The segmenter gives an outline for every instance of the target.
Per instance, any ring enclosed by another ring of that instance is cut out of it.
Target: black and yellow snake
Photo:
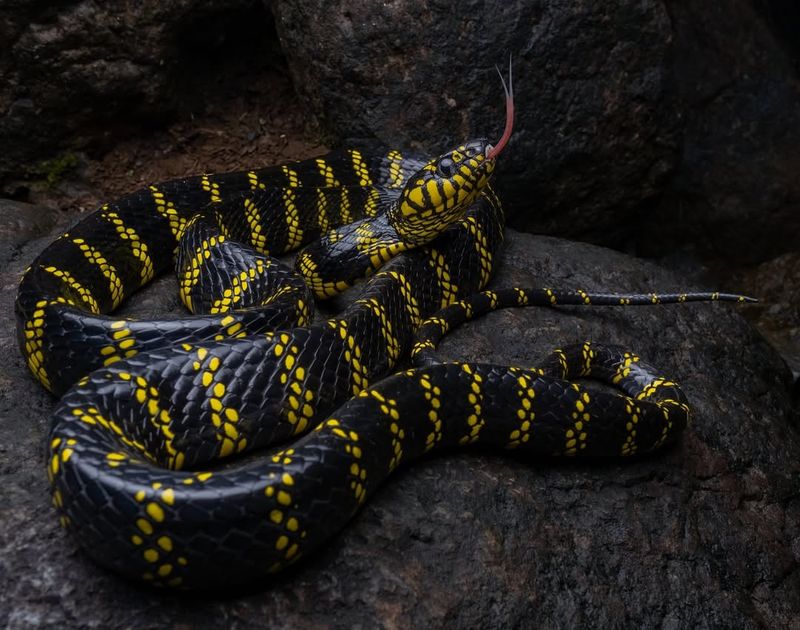
[[[504,137],[494,148],[483,140],[471,141],[430,161],[392,151],[374,156],[352,150],[263,170],[196,177],[153,185],[101,207],[46,248],[25,273],[18,292],[17,313],[21,349],[34,376],[60,398],[47,442],[47,469],[61,522],[95,560],[121,573],[159,585],[196,589],[240,582],[280,570],[309,553],[337,532],[395,468],[427,452],[476,443],[549,455],[627,455],[649,451],[673,441],[686,424],[689,410],[679,388],[629,352],[589,343],[554,352],[539,369],[435,361],[432,351],[439,338],[461,321],[501,306],[536,304],[635,304],[739,297],[715,294],[647,296],[513,289],[476,294],[490,278],[501,249],[504,221],[501,207],[488,182],[511,128],[511,107]],[[176,260],[182,301],[197,314],[179,319],[135,321],[106,314]],[[311,324],[311,292],[321,297],[336,294],[364,275],[371,275],[344,313],[321,323]],[[324,234],[296,258],[303,282],[268,256],[291,250]],[[281,442],[282,450],[207,470],[213,461]],[[623,393],[594,393],[571,381],[575,376],[602,379]],[[385,377],[411,353],[420,367]]]

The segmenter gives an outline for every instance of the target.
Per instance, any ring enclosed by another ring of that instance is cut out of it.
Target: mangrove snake
[[[475,443],[548,455],[626,455],[647,452],[676,440],[690,413],[679,387],[628,351],[586,343],[554,352],[539,368],[437,362],[432,352],[438,339],[459,322],[495,308],[533,304],[629,304],[741,298],[722,294],[616,295],[571,291],[511,289],[474,294],[487,284],[502,247],[504,219],[499,201],[488,184],[497,157],[510,136],[514,102],[507,89],[507,129],[496,147],[477,139],[429,161],[397,152],[370,156],[354,150],[262,170],[195,177],[153,185],[102,206],[46,248],[22,277],[16,306],[21,349],[34,376],[60,398],[47,441],[47,470],[59,519],[96,561],[118,572],[159,585],[196,589],[236,583],[274,572],[306,555],[338,532],[393,469],[428,452]],[[138,321],[106,315],[176,258],[181,299],[196,315],[176,319]],[[311,325],[311,291],[320,297],[333,295],[370,273],[355,300],[339,316]],[[210,462],[280,442],[282,450],[207,471]],[[267,255],[290,251],[323,233],[295,261],[304,282]],[[575,377],[602,379],[622,393],[593,392],[569,380]],[[381,379],[411,353],[420,366]]]

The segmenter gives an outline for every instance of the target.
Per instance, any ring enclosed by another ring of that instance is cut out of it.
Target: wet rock
[[[668,90],[672,33],[668,14],[662,2],[622,0],[598,3],[529,2],[487,3],[472,1],[458,3],[405,0],[370,5],[354,0],[276,0],[272,5],[278,32],[299,94],[320,126],[335,140],[373,138],[391,146],[418,148],[434,153],[473,136],[499,137],[504,119],[502,93],[493,65],[505,67],[509,53],[513,53],[517,110],[516,132],[499,168],[498,184],[517,227],[618,243],[635,208],[658,193],[677,159],[677,112]]]
[[[121,0],[99,3],[86,0],[70,0],[56,4],[40,2],[7,2],[0,18],[0,47],[5,49],[0,57],[0,134],[4,149],[0,157],[0,181],[13,176],[36,176],[47,178],[53,165],[69,159],[74,150],[106,148],[115,141],[159,124],[179,110],[188,114],[198,111],[219,92],[219,80],[242,66],[236,59],[248,45],[261,45],[269,38],[269,22],[263,7],[257,0],[222,1],[176,0],[135,5]]]
[[[789,377],[783,362],[732,307],[716,304],[603,309],[581,308],[507,310],[466,325],[442,343],[443,356],[531,365],[553,346],[590,339],[626,345],[682,383],[694,409],[694,421],[677,447],[658,456],[627,462],[529,462],[496,454],[464,453],[423,461],[396,474],[331,545],[272,582],[245,592],[186,597],[145,589],[94,567],[60,529],[50,505],[41,454],[43,436],[54,401],[31,380],[15,345],[11,307],[17,275],[51,237],[27,243],[2,270],[0,349],[7,358],[0,371],[0,460],[4,497],[0,508],[0,625],[15,628],[43,625],[158,628],[220,626],[341,627],[363,626],[480,627],[795,627],[800,614],[800,513],[796,497],[800,463],[800,441],[787,387]],[[543,285],[601,290],[663,290],[687,288],[677,277],[655,266],[597,247],[511,232],[495,285]],[[175,303],[167,280],[146,296],[144,310]]]

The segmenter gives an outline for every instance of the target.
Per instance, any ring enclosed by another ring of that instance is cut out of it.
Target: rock
[[[643,215],[638,251],[646,255],[659,255],[678,248],[688,248],[707,259],[721,259],[733,264],[761,262],[798,248],[797,234],[800,230],[800,184],[797,151],[800,140],[800,85],[795,58],[798,29],[796,6],[793,13],[780,1],[726,0],[714,3],[693,0],[688,2],[667,2],[674,30],[675,81],[667,91],[680,101],[684,122],[683,148],[679,166],[661,201]],[[769,28],[770,23],[782,36],[793,27],[794,57]],[[757,10],[760,5],[767,17],[762,19]],[[768,6],[775,5],[775,19]],[[773,20],[785,18],[778,27]]]
[[[220,81],[242,69],[239,58],[255,46],[262,54],[268,55],[269,23],[262,5],[256,0],[179,0],[134,6],[121,0],[100,3],[85,0],[70,0],[51,6],[36,2],[16,2],[0,16],[0,32],[6,54],[0,57],[0,74],[4,78],[0,91],[0,133],[4,149],[0,158],[0,182],[11,177],[31,176],[48,177],[54,164],[58,166],[76,150],[105,148],[122,138],[159,124],[179,110],[190,116],[220,95]],[[247,90],[247,79],[237,89]]]
[[[509,53],[513,53],[517,112],[515,135],[499,166],[498,185],[516,226],[526,229],[619,243],[635,208],[659,193],[677,160],[677,111],[668,91],[672,32],[664,3],[654,0],[616,0],[600,3],[566,3],[546,0],[524,3],[438,2],[398,1],[379,4],[345,0],[276,0],[272,5],[278,31],[298,93],[320,126],[336,142],[371,137],[391,146],[411,147],[435,153],[473,136],[499,137],[504,119],[502,93],[494,65],[505,68]]]
[[[749,318],[780,353],[790,368],[797,385],[800,386],[800,252],[785,254],[755,267],[737,274],[736,281],[741,290],[758,297],[760,302],[748,311]]]
[[[59,212],[44,206],[36,206],[7,199],[0,198],[0,249],[4,255],[12,248],[23,244],[31,239],[49,231],[58,220]],[[9,261],[3,259],[4,263]]]
[[[720,3],[665,0],[616,0],[600,3],[528,2],[488,4],[470,0],[458,4],[409,0],[367,4],[354,1],[175,0],[133,7],[125,1],[66,0],[56,6],[12,0],[0,17],[0,75],[5,79],[0,87],[0,195],[20,198],[30,179],[57,180],[87,153],[91,160],[125,138],[140,137],[174,117],[189,121],[194,133],[203,132],[194,116],[214,106],[222,110],[241,97],[251,111],[272,92],[266,75],[285,72],[266,4],[271,7],[297,89],[328,141],[380,143],[435,152],[473,135],[498,136],[503,118],[502,96],[493,65],[505,66],[507,52],[514,53],[518,112],[516,133],[500,167],[498,184],[517,228],[593,241],[656,256],[684,247],[702,257],[754,264],[795,249],[800,217],[795,148],[800,140],[800,88],[798,84],[797,9],[786,0],[725,0]],[[142,160],[172,149],[176,139],[163,136],[152,138]]]
[[[503,66],[508,50],[515,55],[517,130],[499,168],[498,186],[517,228],[619,246],[631,240],[643,254],[656,256],[684,246],[707,258],[721,257],[732,262],[758,262],[797,248],[800,214],[796,148],[800,142],[800,86],[794,64],[795,44],[783,44],[792,21],[774,22],[792,12],[779,1],[726,0],[722,3],[618,0],[601,3],[536,2],[495,4],[400,1],[374,6],[351,0],[277,0],[272,3],[276,24],[299,94],[333,143],[373,137],[389,145],[419,148],[435,153],[465,138],[478,135],[498,136],[503,110],[493,64]]]
[[[800,43],[797,36],[800,31],[800,7],[792,0],[757,0],[753,4],[757,11],[761,14],[771,30],[776,34],[789,53],[794,59],[796,69],[800,70]]]
[[[4,496],[0,512],[0,626],[14,628],[42,625],[163,628],[226,625],[300,627],[318,626],[509,627],[796,627],[800,614],[800,514],[796,500],[800,447],[784,363],[732,307],[719,304],[600,309],[579,308],[507,310],[465,326],[443,342],[442,355],[530,365],[555,345],[591,339],[626,345],[682,383],[694,409],[694,422],[677,447],[658,456],[625,462],[529,462],[496,454],[464,453],[424,461],[395,475],[333,543],[269,585],[256,585],[248,592],[185,599],[129,583],[93,566],[59,528],[49,501],[41,448],[48,417],[55,403],[28,375],[12,334],[12,302],[19,272],[64,225],[60,223],[50,236],[30,242],[12,255],[4,251],[0,303],[4,323],[0,349],[8,359],[0,369],[0,457]],[[511,231],[496,285],[544,285],[603,290],[647,291],[691,288],[660,268],[605,249]],[[141,315],[160,303],[171,309],[175,299],[167,280],[149,292]]]

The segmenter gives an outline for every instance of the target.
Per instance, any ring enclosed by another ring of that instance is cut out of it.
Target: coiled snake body
[[[650,451],[674,440],[687,421],[688,408],[679,388],[629,352],[588,343],[556,352],[536,369],[457,363],[437,364],[431,353],[439,337],[464,319],[507,305],[574,303],[627,304],[659,301],[656,297],[513,289],[472,295],[487,284],[503,243],[503,210],[488,184],[499,149],[476,140],[429,161],[396,153],[368,156],[353,150],[260,171],[191,178],[152,186],[103,206],[50,245],[24,274],[16,302],[20,345],[32,373],[48,389],[63,396],[55,412],[47,444],[47,468],[60,521],[95,560],[123,574],[161,585],[190,588],[239,582],[277,571],[307,554],[337,532],[393,470],[425,452],[476,443],[551,455],[625,455]],[[197,315],[176,320],[136,321],[105,315],[171,263],[176,247],[181,298]],[[309,290],[265,254],[291,250],[322,232],[327,236],[298,255],[297,267],[316,296],[332,295],[371,272],[357,299],[339,316],[311,326]],[[212,461],[287,440],[295,440],[266,456],[207,471]],[[625,394],[592,393],[567,379],[577,376],[601,378]],[[410,352],[421,366],[380,380]],[[732,299],[736,296],[696,294],[662,296],[661,300]]]

